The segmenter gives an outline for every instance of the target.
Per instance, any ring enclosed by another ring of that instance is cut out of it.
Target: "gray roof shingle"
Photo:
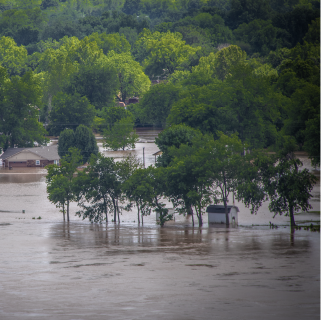
[[[25,149],[27,148],[8,148],[0,157],[0,158],[4,160],[20,152]]]
[[[38,155],[43,158],[47,159],[48,160],[56,160],[60,159],[59,155],[58,154],[58,146],[57,144],[55,145],[38,147],[28,148],[8,148],[0,157],[0,158],[4,160],[9,158],[18,153],[19,153],[24,150],[29,151]]]

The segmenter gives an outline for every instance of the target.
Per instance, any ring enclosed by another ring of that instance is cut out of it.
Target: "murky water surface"
[[[143,227],[137,225],[136,212],[123,212],[120,225],[111,223],[107,226],[91,224],[71,214],[70,224],[62,222],[62,214],[47,200],[43,170],[22,168],[10,171],[2,170],[0,174],[0,243],[1,249],[0,272],[0,319],[167,319],[171,320],[216,319],[320,319],[320,233],[301,230],[291,236],[288,226],[288,218],[278,216],[274,220],[265,203],[256,216],[252,216],[249,211],[240,204],[239,222],[241,226],[237,228],[209,227],[206,222],[202,228],[192,227],[190,219],[178,215],[163,228],[155,225],[155,214],[145,218]],[[158,150],[153,143],[141,142],[133,152],[141,157],[144,146],[146,166],[156,161],[152,154]],[[320,211],[320,186],[318,182],[313,191],[313,202],[314,210]],[[320,214],[296,215],[297,220],[312,222],[320,219]],[[271,230],[263,225],[270,221],[281,226],[277,229]],[[103,152],[118,158],[130,152]],[[153,133],[146,132],[146,141],[153,138]],[[70,207],[73,214],[77,208],[75,204]]]

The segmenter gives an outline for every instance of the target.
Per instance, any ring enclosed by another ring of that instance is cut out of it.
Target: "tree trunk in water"
[[[225,213],[226,217],[226,225],[229,226],[229,216],[228,211],[226,197],[224,200]]]
[[[67,200],[67,220],[69,223],[69,200]]]
[[[114,199],[113,199],[114,213],[114,221],[112,222],[116,223],[116,204]]]
[[[193,215],[193,211],[192,206],[188,206],[187,209],[187,214],[189,215]]]
[[[294,228],[295,226],[295,221],[294,217],[293,206],[290,206],[290,211],[289,209],[290,213],[290,218],[291,228]]]
[[[117,198],[116,203],[117,207],[117,211],[118,223],[120,223],[119,211],[118,200]]]
[[[192,211],[192,224],[194,228],[194,216]]]
[[[63,205],[63,221],[65,221],[65,213],[64,202]]]
[[[104,199],[105,212],[106,222],[107,225],[108,223],[108,212],[106,202]]]
[[[139,206],[136,202],[136,205],[138,209],[138,224],[140,224],[140,213]]]
[[[203,222],[202,221],[202,214],[200,206],[199,209],[198,218],[199,222],[199,226],[202,226]]]
[[[293,227],[291,227],[290,238],[291,246],[294,246],[294,238],[295,228]]]

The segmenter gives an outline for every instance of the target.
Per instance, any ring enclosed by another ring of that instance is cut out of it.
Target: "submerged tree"
[[[116,222],[117,216],[119,221],[119,211],[118,202],[122,195],[121,188],[121,182],[119,178],[117,165],[113,158],[108,158],[99,153],[97,156],[93,155],[90,161],[90,165],[87,171],[88,172],[80,173],[77,179],[77,191],[78,203],[82,209],[76,214],[84,219],[87,218],[91,221],[100,222],[105,219],[108,223],[108,210],[112,211],[114,216],[113,221]]]
[[[290,216],[291,229],[295,226],[294,212],[299,210],[306,211],[312,208],[308,200],[312,197],[311,191],[316,180],[316,177],[307,170],[309,169],[300,169],[303,165],[301,161],[292,155],[283,156],[276,158],[274,163],[266,168],[265,173],[265,187],[270,199],[269,209],[277,215],[277,214]]]
[[[134,124],[131,117],[127,117],[121,119],[115,123],[112,127],[104,131],[104,138],[105,140],[104,147],[107,147],[115,151],[120,149],[125,150],[125,148],[130,148],[134,149],[137,141],[138,143],[138,136],[134,131],[133,133],[133,128]]]
[[[150,204],[152,200],[151,197],[151,191],[152,193],[151,185],[144,180],[147,178],[147,172],[143,168],[139,168],[123,183],[122,188],[124,193],[129,200],[130,201],[135,203],[137,209],[137,213],[138,223],[140,223],[140,217],[143,225],[143,216],[149,215],[151,211],[151,207]]]
[[[218,132],[219,139],[214,140],[212,136],[208,136],[196,135],[189,144],[181,144],[179,148],[173,147],[169,148],[169,154],[172,158],[168,168],[168,179],[166,192],[175,207],[180,207],[181,212],[187,212],[190,206],[194,208],[200,225],[202,225],[202,215],[205,209],[211,202],[218,203],[222,202],[225,208],[226,220],[226,224],[229,225],[228,205],[229,195],[233,194],[238,200],[242,200],[246,206],[251,207],[251,212],[255,213],[266,198],[266,194],[263,190],[263,184],[257,169],[253,163],[254,155],[240,156],[244,149],[244,144],[240,141],[236,135],[227,136]]]
[[[75,191],[75,183],[74,174],[77,167],[81,162],[82,157],[79,150],[76,148],[70,148],[68,154],[62,158],[60,162],[60,166],[53,164],[47,166],[48,172],[46,177],[47,187],[48,199],[58,207],[63,207],[63,216],[65,221],[65,204],[67,208],[67,221],[69,221],[69,205],[70,201],[75,201],[76,199],[74,189]]]

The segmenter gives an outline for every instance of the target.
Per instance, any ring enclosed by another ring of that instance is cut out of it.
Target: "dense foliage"
[[[316,0],[133,0],[2,0],[0,7],[0,95],[0,145],[2,149],[45,143],[46,128],[49,134],[58,135],[66,128],[75,130],[81,123],[105,136],[105,146],[115,150],[133,146],[137,140],[133,132],[133,125],[155,125],[178,130],[183,143],[192,147],[190,140],[185,141],[184,133],[192,140],[193,134],[179,125],[186,125],[199,134],[213,137],[216,142],[223,134],[229,137],[238,135],[240,142],[252,150],[260,148],[276,151],[282,148],[282,142],[292,138],[297,149],[308,153],[313,165],[320,165],[320,2]],[[174,155],[164,153],[161,166],[166,166],[174,159]],[[140,103],[123,107],[130,97],[139,97]],[[142,210],[149,207],[141,202]]]

